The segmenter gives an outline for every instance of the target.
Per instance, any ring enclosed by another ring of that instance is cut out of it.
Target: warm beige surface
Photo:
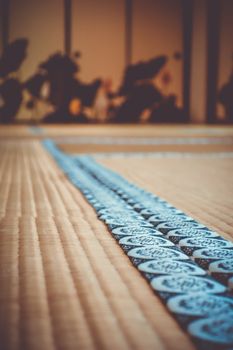
[[[0,211],[1,220],[0,263],[0,323],[1,337],[0,342],[4,349],[124,349],[164,349],[189,350],[193,348],[188,339],[165,309],[146,282],[132,265],[108,232],[103,223],[98,220],[93,210],[87,203],[77,189],[73,187],[42,148],[37,141],[1,143],[0,162],[1,192]]]
[[[7,138],[13,138],[11,137],[20,138],[28,136],[32,136],[31,135],[30,129],[26,126],[22,125],[4,125],[0,124],[0,140]]]
[[[39,349],[123,349],[192,350],[193,346],[145,281],[127,258],[101,221],[97,219],[96,214],[77,189],[73,187],[55,163],[27,127],[1,127],[0,158],[0,314],[0,348],[29,350]],[[194,158],[168,158],[162,159],[104,158],[97,160],[117,171],[140,186],[154,192],[229,239],[233,239],[232,233],[233,189],[233,158],[197,158],[197,150]],[[76,128],[60,126],[47,127],[43,136],[54,135],[104,135],[127,136],[127,130],[130,136],[154,136],[158,133],[165,135],[183,135],[190,132],[192,138],[194,128],[183,129],[167,127],[156,128],[142,127],[90,127]],[[231,135],[232,129],[202,128],[199,134],[205,133]]]
[[[211,152],[209,153],[216,152],[233,152],[233,145],[221,145],[223,144],[215,145],[171,145],[116,145],[82,144],[64,144],[62,143],[58,145],[64,152],[71,153],[95,153],[102,152],[106,153],[119,152],[185,152],[200,153]]]
[[[109,137],[148,137],[146,138],[155,137],[180,137],[184,138],[201,137],[216,138],[233,137],[233,125],[224,126],[186,125],[188,124],[180,125],[156,125],[140,124],[128,125],[130,124],[123,125],[115,124],[117,125],[105,124],[90,125],[74,124],[59,124],[55,125],[43,124],[38,124],[37,128],[37,133],[35,133],[36,128],[35,126],[17,125],[0,125],[0,139],[4,138],[15,137],[19,138],[27,136],[38,138],[54,137],[54,138],[62,136],[93,136],[102,137],[100,136]]]
[[[101,136],[108,136],[113,137],[117,136],[126,137],[143,137],[166,136],[164,137],[173,136],[191,137],[194,136],[210,136],[208,137],[217,136],[233,136],[233,126],[223,126],[221,127],[217,126],[193,125],[148,125],[144,124],[138,125],[118,125],[120,124],[112,125],[80,125],[74,124],[72,125],[40,125],[44,133],[47,137],[66,136],[76,135]]]
[[[9,27],[8,40],[11,42],[16,39],[21,38],[27,38],[29,41],[26,60],[22,64],[20,68],[20,80],[23,81],[34,75],[39,64],[47,59],[52,54],[56,52],[64,50],[64,33],[63,28],[64,24],[64,8],[62,0],[56,0],[45,2],[46,1],[29,0],[19,0],[21,1],[14,0],[10,2],[8,15]],[[24,111],[25,114],[26,107]]]
[[[101,163],[120,173],[129,180],[150,191],[160,196],[169,202],[209,227],[212,228],[227,238],[233,240],[233,233],[232,229],[233,223],[233,158],[228,159],[210,158],[179,158],[173,159],[168,157],[164,159],[132,159],[128,158],[116,159],[107,158],[97,160]]]

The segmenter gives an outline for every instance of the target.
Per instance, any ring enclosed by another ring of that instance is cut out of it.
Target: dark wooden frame
[[[64,0],[64,49],[66,54],[69,55],[71,54],[71,46],[72,26],[72,12],[71,14],[72,8],[72,0]]]
[[[127,66],[132,63],[132,29],[133,7],[132,0],[125,0],[125,65]]]
[[[207,3],[207,63],[206,61],[207,69],[207,90],[206,113],[206,122],[210,124],[217,122],[216,108],[217,106],[217,96],[218,92],[217,89],[219,66],[219,52],[220,30],[221,8],[221,0],[208,0]]]
[[[10,0],[3,0],[1,1],[0,14],[1,26],[0,31],[1,31],[2,49],[3,49],[6,47],[9,42],[9,14],[10,4]]]
[[[187,122],[190,118],[190,104],[191,82],[191,75],[192,53],[192,44],[193,22],[193,16],[194,0],[182,0],[182,14],[183,24],[182,28],[183,44],[183,105],[184,111],[187,117]]]

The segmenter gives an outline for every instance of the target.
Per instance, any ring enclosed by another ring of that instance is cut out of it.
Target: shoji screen
[[[80,61],[81,70],[80,73],[80,78],[85,81],[90,81],[97,77],[105,79],[111,78],[115,87],[119,85],[122,75],[124,67],[124,63],[125,18],[125,0],[119,0],[73,0],[72,3],[72,50],[79,50],[82,54]]]
[[[132,59],[134,63],[144,59],[149,59],[158,55],[164,54],[170,57],[176,52],[182,52],[182,2],[179,0],[143,0],[133,0],[133,16],[132,23],[133,27],[132,36]],[[169,61],[167,68],[172,76],[172,81],[169,88],[169,92],[174,93],[178,96],[179,103],[181,103],[182,97],[182,60],[177,61],[171,58]]]
[[[64,44],[64,32],[63,9],[63,0],[54,0],[50,1],[44,0],[11,0],[10,5],[9,41],[11,41],[19,37],[25,37],[29,39],[28,56],[22,66],[22,77],[26,78],[33,73],[40,62],[48,58],[49,55],[59,50],[63,50]]]

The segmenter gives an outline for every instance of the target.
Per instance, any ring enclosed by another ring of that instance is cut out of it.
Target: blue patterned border
[[[95,209],[99,218],[104,221],[111,233],[134,264],[148,281],[155,292],[162,300],[180,324],[192,338],[199,349],[220,350],[233,348],[233,299],[231,290],[233,271],[233,244],[219,236],[216,232],[210,230],[157,196],[142,189],[129,182],[121,176],[99,164],[91,157],[85,156],[73,157],[65,154],[58,149],[52,141],[46,140],[44,145],[74,185],[79,188],[88,201]]]

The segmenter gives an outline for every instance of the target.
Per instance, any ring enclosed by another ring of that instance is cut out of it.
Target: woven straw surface
[[[216,152],[233,152],[233,145],[216,144],[212,145],[208,144],[204,145],[176,145],[178,144],[172,145],[121,145],[104,145],[96,144],[98,145],[78,144],[62,144],[62,142],[59,146],[64,152],[71,153],[95,153],[102,152],[106,153],[119,152],[187,152],[200,153],[211,152],[209,153]]]
[[[9,141],[1,144],[0,159],[1,194],[0,209],[1,226],[0,255],[0,337],[1,349],[147,349],[167,349],[188,350],[194,349],[187,336],[182,332],[146,282],[140,275],[105,228],[104,224],[97,219],[95,213],[76,188],[72,186],[39,143],[35,141],[25,141],[17,142]]]
[[[233,223],[233,218],[232,214],[233,210],[233,158],[228,159],[210,158],[207,157],[203,158],[168,158],[161,159],[144,159],[118,158],[114,159],[108,158],[98,160],[99,162],[120,173],[126,178],[153,193],[155,193],[186,213],[207,226],[215,230],[228,239],[233,240],[233,233],[232,229]]]
[[[51,125],[41,124],[41,125],[29,127],[22,125],[0,125],[0,139],[7,137],[7,138],[12,137],[35,137],[39,138],[50,137],[54,138],[61,136],[90,136],[131,137],[129,136],[138,137],[152,137],[156,136],[163,137],[173,136],[192,137],[220,137],[233,136],[233,126],[215,126],[193,125],[192,126],[186,125],[118,125],[91,125],[65,124]]]
[[[118,125],[120,124],[112,125],[109,124],[105,125],[79,125],[75,124],[73,125],[55,125],[57,126],[49,125],[42,125],[43,130],[46,135],[50,137],[54,137],[62,135],[88,135],[93,136],[98,135],[115,137],[116,136],[120,136],[131,137],[129,136],[139,137],[148,136],[146,137],[161,136],[181,136],[192,137],[193,135],[202,137],[205,136],[213,137],[218,136],[233,136],[233,126],[214,126],[194,125],[190,126],[186,124],[186,125],[140,125],[135,124],[131,125]]]
[[[0,349],[41,349],[125,349],[192,350],[193,346],[187,336],[180,328],[111,236],[102,222],[97,219],[94,211],[81,194],[68,180],[36,139],[42,136],[34,135],[25,127],[1,129],[0,156],[0,335]],[[215,229],[225,237],[232,239],[232,230],[233,188],[232,181],[233,159],[140,159],[122,158],[116,159],[106,158],[99,161],[115,170],[139,185],[159,195],[210,227]],[[47,128],[53,136],[75,134],[76,130],[62,126]],[[90,127],[90,133],[85,126],[85,135],[109,135],[110,129]],[[112,134],[116,136],[125,136],[127,129],[117,129],[112,128]],[[139,128],[131,136],[144,136]],[[149,127],[147,136],[154,135]],[[82,128],[77,128],[77,135],[81,133]]]

